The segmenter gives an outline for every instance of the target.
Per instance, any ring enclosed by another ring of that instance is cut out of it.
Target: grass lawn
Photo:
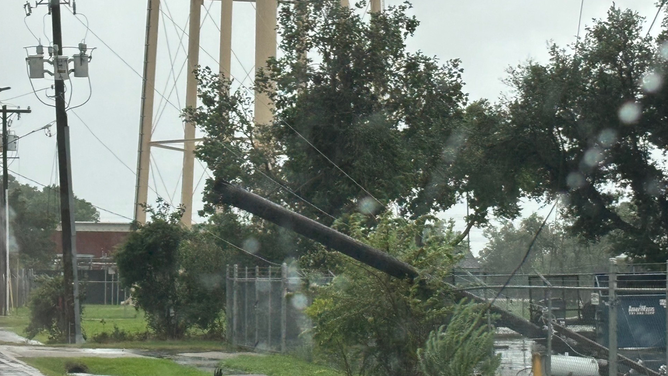
[[[88,372],[95,374],[119,376],[203,376],[208,374],[195,368],[183,366],[169,360],[162,359],[142,358],[119,358],[115,359],[103,358],[23,358],[21,360],[36,368],[46,376],[59,376],[66,375],[66,364],[70,363],[85,364],[88,368]]]
[[[245,371],[252,373],[261,373],[270,376],[341,376],[344,374],[330,368],[306,362],[290,356],[279,355],[259,356],[250,356],[246,355],[223,361],[221,364],[225,368]]]
[[[114,326],[130,334],[145,333],[147,329],[143,311],[136,311],[134,307],[115,305],[85,305],[82,320],[82,327],[89,341],[82,346],[96,348],[132,348],[170,350],[179,351],[183,350],[192,351],[223,350],[226,345],[220,341],[214,341],[195,339],[188,339],[177,341],[159,341],[155,340],[141,341],[132,341],[96,343],[89,340],[94,336],[103,332],[110,333],[114,331]],[[29,322],[29,308],[20,308],[9,316],[0,316],[0,327],[3,327],[25,337],[25,329]],[[33,339],[44,343],[48,342],[48,336],[44,332]]]
[[[85,305],[82,317],[82,327],[87,336],[91,337],[102,332],[109,332],[113,331],[115,326],[124,331],[131,333],[145,332],[147,329],[143,311],[137,310],[133,307],[128,306],[108,305]]]

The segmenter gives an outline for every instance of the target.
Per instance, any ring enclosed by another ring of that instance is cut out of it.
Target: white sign
[[[654,315],[655,313],[655,307],[648,307],[644,305],[641,305],[636,307],[632,306],[628,306],[628,312],[629,316],[634,315]]]

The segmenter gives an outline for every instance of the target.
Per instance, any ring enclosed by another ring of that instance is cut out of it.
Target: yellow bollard
[[[532,356],[532,370],[533,376],[543,376],[542,367],[542,362],[541,355],[538,353],[534,353]]]

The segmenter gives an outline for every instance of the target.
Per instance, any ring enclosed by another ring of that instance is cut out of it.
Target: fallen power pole
[[[212,193],[208,194],[207,199],[214,204],[227,204],[246,211],[279,226],[295,232],[355,259],[367,265],[396,278],[415,279],[419,274],[417,270],[410,265],[397,259],[386,253],[374,248],[302,215],[293,212],[255,194],[234,186],[228,182],[218,178],[214,183]],[[489,311],[500,316],[500,320],[506,326],[525,336],[532,338],[546,337],[546,330],[524,319],[493,305]],[[563,336],[576,341],[572,347],[579,352],[594,354],[605,358],[608,354],[607,348],[559,325],[554,324],[555,331]],[[619,355],[618,359],[620,363],[649,376],[660,376],[658,373],[626,357]],[[466,291],[458,291],[455,286],[451,286],[456,297],[470,299],[482,304],[486,304],[485,300]]]

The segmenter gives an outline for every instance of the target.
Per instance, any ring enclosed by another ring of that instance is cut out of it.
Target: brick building
[[[76,222],[76,250],[80,264],[86,260],[90,260],[110,257],[118,246],[123,242],[131,231],[129,223],[112,223]],[[52,240],[55,242],[57,255],[62,256],[62,247],[61,240],[62,232],[60,224],[52,236]]]

